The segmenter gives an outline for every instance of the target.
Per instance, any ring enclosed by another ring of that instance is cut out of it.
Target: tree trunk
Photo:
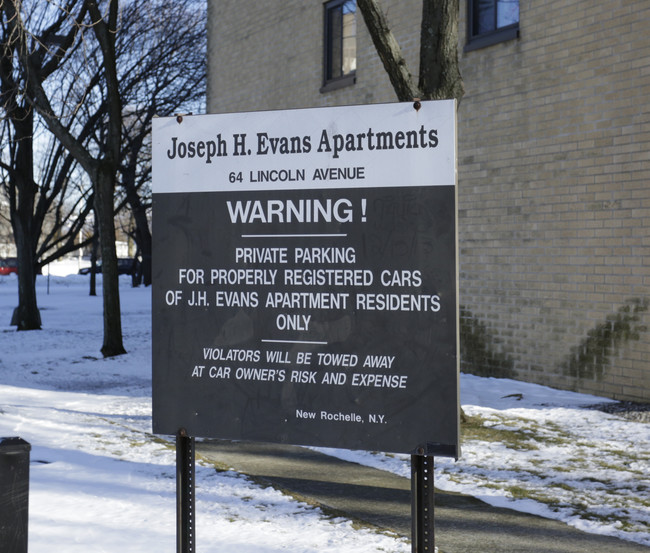
[[[89,296],[96,296],[96,281],[98,253],[99,237],[98,222],[95,214],[94,227],[94,235],[92,240],[91,251],[91,256],[90,277],[89,281],[90,283]]]
[[[419,96],[419,92],[414,84],[406,63],[401,53],[401,48],[391,32],[384,14],[376,0],[357,0],[357,3],[376,49],[398,98],[399,101],[410,101]]]
[[[35,286],[35,268],[32,249],[29,240],[29,231],[25,232],[21,230],[16,231],[16,226],[23,226],[20,224],[14,226],[15,243],[17,248],[18,266],[18,289],[19,303],[13,313],[11,324],[17,326],[17,330],[21,331],[26,330],[41,330],[41,319],[39,310],[37,304],[37,298]]]
[[[460,101],[464,93],[464,89],[458,61],[458,0],[423,0],[420,52],[420,70],[418,87],[422,99],[433,99],[437,100],[454,98]]]
[[[99,225],[99,232],[102,261],[102,279],[104,324],[104,339],[101,353],[106,357],[120,355],[126,353],[122,340],[119,288],[119,277],[117,267],[117,258],[115,246],[115,231],[113,215],[114,173],[111,164],[100,163],[94,180],[95,188],[95,212]]]
[[[119,9],[118,0],[112,0],[108,6],[107,18],[105,21],[96,0],[89,0],[88,9],[93,21],[93,30],[99,44],[102,55],[108,110],[107,133],[103,158],[96,162],[94,185],[95,189],[95,212],[98,217],[102,262],[104,313],[104,342],[100,352],[106,357],[120,355],[126,353],[122,339],[118,268],[115,242],[114,197],[116,177],[119,163],[122,133],[122,110],[116,63],[115,38],[117,32]]]
[[[458,19],[459,7],[458,0],[423,0],[422,8],[419,79],[416,86],[400,48],[389,27],[388,22],[377,0],[356,0],[370,35],[399,101],[410,101],[416,98],[429,100],[454,98],[459,102],[464,93],[458,60]]]
[[[136,214],[136,224],[138,228],[137,233],[139,237],[139,243],[142,259],[141,268],[143,283],[146,287],[152,284],[152,237],[148,225],[145,213],[143,222],[138,222],[138,218]]]
[[[147,286],[151,285],[152,279],[152,240],[146,209],[140,197],[137,192],[134,182],[135,178],[135,168],[123,175],[123,185],[125,190],[128,203],[134,217],[136,227],[135,240],[142,257],[141,271],[144,285]]]
[[[35,270],[36,230],[33,216],[36,188],[33,178],[33,111],[18,109],[23,115],[19,118],[15,112],[13,121],[15,146],[13,165],[14,169],[10,174],[10,215],[17,253],[18,267],[18,306],[13,313],[11,324],[17,326],[17,330],[41,330],[41,319],[37,304],[35,284],[36,277]]]

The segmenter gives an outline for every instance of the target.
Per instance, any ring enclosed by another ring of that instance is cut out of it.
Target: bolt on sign
[[[153,430],[160,434],[175,434],[182,428],[191,436],[449,456],[459,456],[459,425],[455,101],[445,101],[159,118],[153,124]]]

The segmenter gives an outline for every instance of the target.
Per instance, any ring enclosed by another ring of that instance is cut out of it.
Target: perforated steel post
[[[195,553],[195,447],[194,438],[187,435],[183,428],[178,433],[176,439],[176,470],[177,492],[177,553]]]
[[[411,462],[412,521],[412,553],[433,553],[435,549],[434,524],[434,460],[433,456],[411,455]]]

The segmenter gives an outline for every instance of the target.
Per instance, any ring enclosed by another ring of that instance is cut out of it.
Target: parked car
[[[0,259],[0,275],[7,275],[13,273],[17,274],[18,272],[17,258],[13,257],[5,258]]]
[[[87,267],[83,267],[78,270],[78,274],[81,275],[86,275],[91,273],[92,267],[93,266],[89,266]],[[101,261],[97,261],[95,269],[95,273],[101,273]]]
[[[123,274],[132,275],[138,272],[140,262],[136,259],[132,258],[118,258],[117,262],[118,264],[118,274],[122,275]],[[79,270],[77,274],[90,274],[92,267],[84,267]],[[98,260],[96,264],[96,270],[95,272],[99,274],[102,270],[101,265],[101,260]]]

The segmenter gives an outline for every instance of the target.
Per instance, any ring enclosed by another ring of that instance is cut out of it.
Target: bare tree
[[[84,173],[80,172],[72,155],[64,149],[53,136],[46,151],[38,155],[40,174],[37,180],[39,191],[35,207],[34,218],[40,222],[40,238],[34,256],[38,269],[90,244],[93,235],[86,232],[83,237],[88,218],[93,208],[93,191]]]
[[[47,170],[40,173],[48,182],[37,185],[29,178],[31,188],[10,186],[27,222],[47,206],[32,194],[38,189],[66,191],[77,166],[81,166],[93,182],[92,191],[78,189],[77,202],[66,214],[62,204],[48,207],[52,225],[23,224],[15,234],[18,242],[32,244],[30,257],[36,268],[79,246],[74,240],[93,201],[102,245],[102,267],[104,276],[105,334],[102,352],[109,356],[122,352],[118,287],[111,293],[111,260],[104,248],[113,248],[115,231],[106,221],[126,206],[131,210],[135,224],[132,234],[142,255],[145,285],[151,283],[151,234],[148,217],[151,201],[150,127],[153,116],[198,110],[205,97],[205,4],[197,0],[179,3],[172,0],[127,0],[119,12],[117,2],[104,2],[107,11],[103,18],[99,10],[101,2],[86,0],[70,0],[63,6],[50,2],[24,2],[13,0],[1,4],[2,16],[6,73],[16,80],[6,85],[25,112],[13,111],[6,121],[17,124],[22,136],[14,133],[10,142],[26,165],[33,167],[32,145],[33,133],[28,124],[41,117],[60,142],[58,150],[50,150],[49,158],[63,173]],[[33,293],[29,311],[37,313],[33,280],[28,270],[21,270]],[[14,173],[23,182],[31,173],[23,170]],[[27,237],[23,228],[33,228],[34,239]],[[76,223],[69,215],[74,212],[80,216]],[[121,195],[114,198],[116,184]]]
[[[94,209],[99,228],[102,260],[104,329],[104,338],[101,350],[104,357],[125,353],[122,341],[121,321],[113,204],[121,144],[122,108],[117,73],[115,42],[119,19],[118,0],[108,0],[101,5],[107,10],[103,14],[98,0],[70,0],[62,7],[54,6],[54,22],[39,33],[25,25],[25,15],[22,11],[23,5],[20,0],[3,0],[2,7],[13,49],[25,78],[25,95],[29,103],[42,117],[46,125],[89,176],[94,189]],[[71,125],[65,123],[71,116],[56,111],[50,98],[56,94],[46,89],[46,80],[56,69],[60,68],[71,52],[84,47],[92,39],[97,42],[101,63],[99,72],[89,74],[88,92],[99,86],[104,92],[105,133],[99,148],[88,148],[86,142],[73,134]]]
[[[151,204],[151,147],[150,138],[152,117],[172,115],[179,112],[194,112],[204,106],[206,81],[206,5],[201,1],[179,2],[175,0],[133,0],[124,6],[123,18],[126,23],[118,37],[118,70],[122,99],[125,106],[123,137],[120,170],[120,186],[135,222],[134,237],[142,257],[143,280],[145,285],[151,284],[151,232],[149,226],[148,211]]]
[[[40,120],[24,93],[25,85],[25,75],[17,59],[15,28],[5,17],[0,17],[0,49],[2,56],[0,63],[0,135],[5,146],[1,152],[0,163],[2,189],[8,201],[8,214],[17,251],[19,304],[11,320],[21,330],[40,329],[41,322],[36,299],[35,278],[42,265],[39,259],[47,253],[48,261],[74,249],[75,236],[89,211],[85,205],[79,209],[77,203],[84,203],[83,193],[70,204],[70,175],[74,168],[74,160],[57,144],[50,139],[49,146],[41,152],[42,164],[39,171],[35,175],[34,150],[35,137],[40,133],[39,144],[48,142]],[[57,28],[57,21],[53,18],[48,21],[50,32]],[[40,39],[47,40],[47,32]],[[42,240],[44,229],[47,235]]]
[[[401,52],[401,48],[391,31],[386,17],[377,0],[357,0],[357,4],[365,22],[379,56],[400,101],[410,101],[416,98],[425,100],[454,98],[460,101],[464,92],[458,58],[458,0],[423,0],[420,39],[419,79],[416,83]]]
[[[6,115],[3,124],[2,134],[9,138],[8,161],[3,166],[3,187],[8,197],[10,219],[17,250],[19,303],[12,320],[20,330],[32,330],[42,328],[34,284],[36,276],[36,270],[33,254],[38,235],[33,217],[36,189],[33,172],[33,152],[34,114],[30,107],[21,102],[16,92],[17,88],[12,78],[12,61],[4,52],[0,64],[0,102]],[[3,32],[3,39],[7,36]]]
[[[18,256],[18,276],[19,304],[13,314],[11,324],[17,326],[18,330],[30,330],[39,329],[41,325],[40,316],[36,302],[35,277],[45,265],[87,244],[90,238],[80,241],[79,237],[92,207],[92,192],[84,181],[77,182],[74,159],[51,137],[46,147],[39,152],[33,152],[34,136],[20,136],[25,129],[25,121],[14,119],[20,111],[9,106],[16,101],[9,100],[8,104],[4,104],[4,116],[0,124],[0,136],[7,145],[0,160],[0,186],[8,204],[8,215]],[[31,110],[26,109],[21,112],[27,114],[33,131],[38,135],[39,119]],[[43,131],[38,141],[42,146],[46,141]],[[0,90],[7,80],[1,79]]]

